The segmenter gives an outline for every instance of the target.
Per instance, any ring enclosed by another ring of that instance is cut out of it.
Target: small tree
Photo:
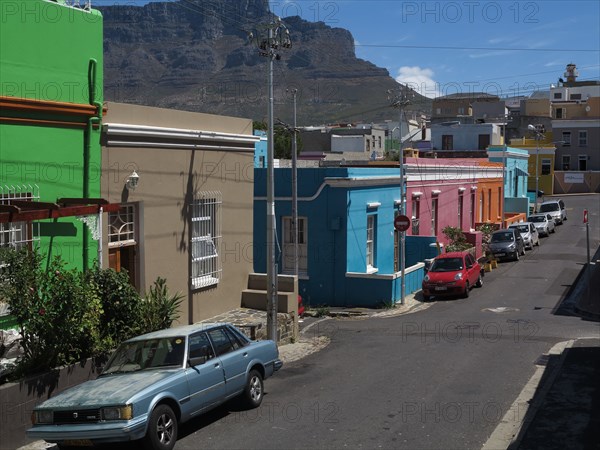
[[[149,332],[169,328],[175,320],[179,318],[179,307],[184,297],[179,293],[173,294],[169,294],[165,279],[158,277],[149,291],[145,299],[141,302],[143,332]]]
[[[100,348],[105,351],[109,351],[115,348],[118,343],[143,332],[141,324],[142,320],[141,297],[131,284],[126,271],[117,272],[112,269],[101,269],[97,265],[87,273],[88,281],[97,287],[102,304],[102,314],[100,318]]]
[[[446,226],[442,231],[449,241],[449,243],[446,247],[447,252],[459,251],[463,251],[473,247],[470,243],[468,243],[465,236],[463,232],[460,228],[450,226]]]
[[[96,285],[85,279],[81,273],[75,270],[67,270],[60,257],[53,258],[44,271],[41,267],[42,256],[37,252],[25,249],[18,251],[4,249],[0,258],[5,263],[0,276],[0,295],[7,301],[20,329],[23,354],[17,365],[17,374],[29,374],[80,361],[96,354],[98,350],[100,316],[103,311]]]
[[[476,229],[482,233],[482,251],[488,258],[490,254],[489,248],[489,244],[492,233],[495,231],[495,226],[490,223],[486,223],[479,225]]]

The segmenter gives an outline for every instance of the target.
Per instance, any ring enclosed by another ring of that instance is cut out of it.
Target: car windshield
[[[494,233],[491,238],[491,242],[509,242],[514,240],[514,236],[513,232],[504,232],[500,233]]]
[[[517,225],[519,226],[511,227],[512,228],[517,228],[521,233],[525,233],[529,232],[529,226],[525,225]]]
[[[173,337],[126,342],[120,345],[111,358],[101,374],[105,374],[131,372],[147,369],[153,369],[165,367],[183,366],[185,343],[185,337],[180,336]]]
[[[550,204],[542,204],[540,207],[540,212],[546,212],[559,211],[559,206],[557,203],[554,203]]]
[[[545,217],[541,216],[533,216],[529,217],[529,219],[530,222],[538,223],[545,222]]]
[[[462,258],[441,258],[439,259],[435,259],[430,269],[430,272],[445,272],[463,270],[463,262]]]

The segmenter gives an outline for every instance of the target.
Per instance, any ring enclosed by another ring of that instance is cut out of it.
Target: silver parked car
[[[275,342],[270,340],[252,341],[231,324],[215,323],[190,325],[153,332],[127,340],[118,347],[99,377],[66,390],[35,407],[32,415],[33,427],[27,430],[27,437],[41,439],[64,446],[86,446],[123,441],[143,440],[144,448],[154,450],[171,450],[176,443],[179,424],[213,408],[234,397],[240,396],[249,407],[258,407],[264,398],[263,381],[283,366]]]
[[[555,233],[555,224],[554,220],[551,215],[546,213],[547,214],[539,214],[531,215],[528,219],[528,221],[534,224],[537,229],[540,236],[549,236],[550,233]]]
[[[525,248],[523,239],[519,231],[513,228],[503,229],[493,232],[490,238],[489,249],[495,258],[499,259],[510,258],[518,261],[520,256],[525,254]]]
[[[527,249],[533,249],[534,245],[539,247],[539,234],[537,229],[533,223],[529,222],[522,222],[520,223],[511,224],[508,228],[513,228],[518,230],[523,238],[524,244]]]

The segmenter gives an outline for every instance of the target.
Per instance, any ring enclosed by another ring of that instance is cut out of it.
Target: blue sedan
[[[237,396],[241,396],[249,407],[259,407],[263,397],[263,381],[283,366],[274,341],[252,341],[230,324],[210,324],[199,324],[162,330],[133,338],[121,344],[110,359],[99,377],[69,389],[47,400],[35,408],[32,415],[33,427],[27,430],[27,436],[66,446],[81,446],[142,439],[145,448],[156,450],[171,450],[175,445],[179,425]]]

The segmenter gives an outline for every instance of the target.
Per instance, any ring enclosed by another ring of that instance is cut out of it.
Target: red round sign
[[[583,219],[583,223],[586,224],[588,223],[588,210],[586,209],[584,209]]]
[[[403,215],[399,215],[395,217],[394,222],[394,226],[396,230],[401,231],[406,231],[409,229],[410,225],[410,220],[407,216]]]

